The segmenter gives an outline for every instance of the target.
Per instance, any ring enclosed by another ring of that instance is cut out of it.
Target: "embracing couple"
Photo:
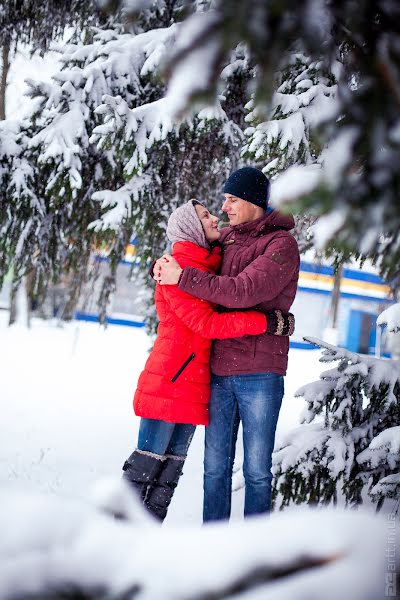
[[[229,227],[218,230],[218,218],[210,214],[204,203],[192,200],[176,209],[168,220],[167,235],[172,244],[172,256],[166,255],[155,263],[152,273],[156,281],[155,302],[160,323],[154,347],[139,378],[134,400],[135,414],[141,417],[137,448],[123,465],[124,477],[134,489],[149,512],[162,521],[165,517],[180,475],[196,425],[205,425],[204,488],[203,522],[230,519],[232,475],[239,422],[243,429],[245,494],[245,516],[268,513],[271,503],[271,464],[276,428],[284,390],[283,377],[286,373],[290,335],[293,331],[294,319],[289,311],[296,293],[300,261],[297,242],[289,232],[294,226],[294,219],[268,207],[269,181],[259,169],[245,167],[234,172],[225,183],[223,191],[225,198],[222,208],[229,218]]]

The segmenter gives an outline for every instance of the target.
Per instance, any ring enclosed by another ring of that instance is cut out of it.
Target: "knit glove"
[[[291,313],[284,312],[279,309],[266,311],[267,325],[267,333],[272,335],[283,336],[290,336],[294,333],[295,323],[295,319],[293,314]]]

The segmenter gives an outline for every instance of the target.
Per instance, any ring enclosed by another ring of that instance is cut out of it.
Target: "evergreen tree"
[[[337,366],[321,374],[320,380],[301,387],[295,395],[305,398],[307,405],[301,419],[304,424],[287,435],[275,452],[273,461],[275,505],[281,508],[293,503],[328,504],[342,501],[351,506],[363,503],[368,498],[380,508],[386,499],[400,499],[400,447],[399,442],[400,420],[400,361],[368,357],[338,348],[316,339],[307,339],[311,343],[323,348],[322,363],[339,361]],[[383,312],[382,323],[386,319]]]
[[[6,99],[7,80],[10,66],[13,57],[21,44],[28,45],[32,54],[38,51],[42,53],[48,49],[52,41],[62,38],[67,27],[69,28],[69,35],[71,39],[78,40],[86,27],[113,22],[116,15],[106,15],[95,6],[91,0],[66,2],[59,0],[46,0],[38,2],[37,0],[14,0],[2,4],[0,12],[0,40],[2,59],[2,63],[0,87],[0,119],[4,120],[7,114]],[[17,319],[16,294],[22,280],[18,274],[18,268],[12,283],[10,302],[10,325]],[[32,277],[32,271],[25,280],[26,293],[29,297],[35,294],[30,284],[35,282],[36,277]],[[23,219],[20,225],[25,228],[27,222]],[[29,324],[29,310],[26,317]],[[14,189],[11,194],[16,194]],[[30,305],[26,302],[26,306]]]
[[[89,26],[95,26],[114,18],[110,15],[106,16],[97,4],[91,0],[11,0],[2,3],[0,13],[0,44],[10,46],[20,43],[32,45],[32,49],[44,51],[48,49],[51,42],[62,37],[66,27],[74,28],[76,34]]]
[[[128,33],[116,27],[111,30],[96,29],[84,42],[53,46],[60,54],[62,68],[50,84],[29,81],[29,94],[34,101],[32,114],[20,123],[4,122],[4,138],[13,143],[4,145],[2,187],[5,199],[0,215],[3,234],[0,246],[1,277],[14,263],[17,279],[34,268],[36,294],[45,294],[47,284],[68,272],[72,272],[71,297],[76,297],[85,278],[93,245],[105,240],[110,247],[111,271],[102,293],[103,309],[113,288],[116,265],[133,233],[137,234],[143,261],[165,251],[165,228],[167,217],[175,207],[195,196],[215,208],[223,180],[237,162],[242,138],[232,91],[245,83],[247,66],[244,57],[234,55],[235,68],[225,78],[226,97],[221,97],[213,106],[193,113],[179,123],[173,122],[165,95],[165,85],[158,75],[164,56],[175,42],[177,27],[172,21],[179,12],[179,3],[175,2],[175,13],[157,5],[151,21],[148,10],[142,24],[136,23],[136,34]],[[146,31],[150,20],[154,27]]]
[[[271,97],[276,115],[276,135],[267,154],[270,175],[284,164],[292,164],[274,181],[274,194],[289,203],[293,211],[314,216],[322,215],[314,229],[318,246],[334,245],[339,255],[360,254],[375,259],[385,279],[396,275],[400,260],[398,237],[400,228],[399,177],[400,138],[398,134],[399,23],[400,7],[393,3],[341,0],[333,4],[324,0],[299,5],[291,0],[271,4],[258,0],[232,1],[170,0],[108,2],[101,0],[98,6],[119,5],[127,18],[140,11],[130,30],[136,44],[146,44],[151,32],[158,31],[159,41],[167,29],[169,42],[158,45],[158,54],[151,50],[158,42],[153,40],[143,48],[143,62],[131,60],[132,45],[119,42],[110,32],[109,47],[118,47],[119,62],[130,69],[135,62],[134,73],[125,73],[127,79],[134,76],[135,102],[114,84],[112,59],[93,58],[93,64],[107,63],[110,71],[104,71],[102,93],[116,99],[105,101],[109,128],[97,129],[92,139],[97,145],[104,136],[99,170],[93,178],[93,159],[100,151],[84,140],[100,122],[98,113],[84,118],[83,148],[91,148],[92,156],[86,169],[71,169],[65,160],[63,169],[44,169],[51,163],[49,155],[38,150],[46,145],[44,129],[51,135],[51,114],[60,116],[61,95],[67,112],[66,89],[74,85],[80,69],[90,71],[91,55],[72,50],[64,70],[66,80],[51,89],[38,85],[32,94],[43,99],[29,125],[25,124],[19,138],[27,134],[31,169],[32,191],[44,203],[40,185],[48,179],[51,190],[68,193],[68,184],[74,188],[75,198],[66,210],[57,207],[60,221],[82,208],[83,196],[91,198],[85,206],[80,227],[65,225],[64,233],[85,235],[89,247],[95,233],[83,234],[90,221],[102,238],[107,230],[116,255],[122,248],[129,229],[139,229],[145,257],[159,249],[163,228],[152,229],[155,220],[195,193],[206,194],[212,206],[219,185],[226,173],[237,165],[243,115],[233,99],[240,99],[244,106],[253,93],[252,119],[259,119],[258,106]],[[274,156],[284,139],[284,122],[303,126],[304,136],[291,131],[293,144],[284,144],[282,156]],[[281,104],[274,104],[274,81],[279,70],[284,85],[286,69],[299,73],[279,90]],[[324,111],[322,128],[315,135],[315,127],[321,127],[321,116],[311,109],[332,97],[336,74],[337,92],[329,114]],[[24,232],[30,208],[29,202],[21,212],[9,208],[3,211],[22,219],[16,228]],[[90,99],[91,81],[97,78],[95,70],[78,105],[84,106],[87,94],[90,114],[96,106]],[[61,246],[54,233],[51,246],[53,255],[60,246],[68,257],[71,253],[64,234]],[[292,97],[305,99],[297,111],[288,112],[288,119],[282,119]],[[255,139],[246,142],[245,152],[260,150],[255,142],[261,124],[253,121]],[[95,189],[104,207],[100,210],[92,199]],[[110,155],[118,162],[105,176]],[[118,210],[124,226],[112,232],[111,222],[116,229]],[[94,46],[90,38],[84,42],[95,53],[101,42]],[[160,77],[162,72],[170,73],[168,87]],[[15,250],[18,244],[14,234],[8,246]],[[136,122],[136,131],[126,128],[126,121]],[[204,106],[214,106],[213,112],[199,113]],[[69,174],[79,175],[75,183],[67,181]],[[295,84],[297,94],[285,94]],[[136,111],[129,120],[127,109]],[[76,70],[72,76],[66,74],[69,68]],[[9,261],[2,252],[1,263]],[[109,131],[114,121],[117,132]],[[240,51],[245,58],[233,58]],[[335,69],[340,58],[341,70]]]
[[[332,113],[335,106],[337,87],[332,68],[328,70],[322,60],[313,60],[302,52],[300,41],[294,44],[293,53],[288,56],[275,77],[274,92],[270,106],[261,103],[255,104],[255,93],[246,107],[248,111],[246,122],[250,124],[245,130],[246,142],[242,150],[242,157],[261,167],[264,173],[273,179],[293,165],[321,166],[320,161],[323,144],[317,132],[317,126]],[[294,234],[298,241],[300,253],[312,247],[313,242],[312,227],[316,221],[316,217],[311,215],[297,215]],[[337,64],[336,71],[340,70]]]
[[[330,115],[335,105],[337,88],[336,79],[331,69],[327,69],[322,60],[314,61],[301,50],[298,42],[276,75],[275,90],[270,107],[255,103],[255,97],[247,104],[248,114],[245,120],[250,124],[245,132],[246,142],[242,152],[242,156],[262,164],[264,172],[272,178],[294,164],[318,164],[323,145],[315,127]]]
[[[376,260],[384,277],[389,279],[397,273],[400,260],[399,232],[400,228],[399,177],[400,144],[398,111],[399,101],[400,4],[393,2],[340,0],[334,3],[324,0],[299,4],[293,0],[267,3],[262,0],[214,0],[212,9],[200,14],[192,14],[184,20],[170,59],[171,76],[169,93],[172,97],[181,91],[180,102],[176,109],[179,115],[189,103],[205,97],[216,97],[221,82],[220,75],[229,60],[229,52],[240,43],[246,43],[250,63],[256,67],[255,88],[255,104],[272,97],[275,72],[293,51],[293,42],[300,39],[305,53],[313,61],[322,61],[324,70],[331,71],[339,56],[343,67],[339,72],[336,109],[324,127],[324,143],[328,147],[321,157],[322,168],[317,174],[305,166],[293,165],[284,175],[280,187],[286,192],[282,195],[295,212],[303,211],[323,215],[316,228],[318,242],[322,247],[332,242],[343,252],[361,253]],[[200,59],[202,63],[201,77],[195,77]],[[186,1],[188,11],[192,10],[192,2]],[[133,10],[141,3],[131,2]]]

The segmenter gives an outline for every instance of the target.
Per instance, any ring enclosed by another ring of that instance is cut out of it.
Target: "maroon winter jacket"
[[[220,241],[223,248],[223,259],[220,276],[200,271],[192,267],[184,268],[179,283],[180,289],[199,298],[218,304],[221,311],[244,309],[257,309],[263,311],[270,309],[281,309],[288,312],[296,295],[300,261],[297,241],[288,231],[294,227],[294,219],[290,216],[285,216],[274,210],[269,214],[251,222],[224,229]],[[214,340],[211,358],[211,372],[217,375],[231,375],[262,372],[274,372],[282,375],[286,374],[289,344],[289,337],[270,335],[266,333],[258,336],[246,336],[239,339]]]

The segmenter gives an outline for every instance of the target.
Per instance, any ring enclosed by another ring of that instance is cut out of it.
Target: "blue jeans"
[[[283,376],[270,372],[264,372],[234,376],[213,376],[211,385],[210,414],[210,423],[205,432],[204,485],[204,503],[203,518],[204,522],[225,519],[229,519],[231,510],[232,474],[238,428],[241,420],[243,429],[244,459],[243,470],[245,481],[245,516],[269,512],[271,505],[271,484],[272,480],[271,467],[276,427],[284,391]]]
[[[137,449],[160,455],[169,454],[176,456],[186,457],[188,449],[195,431],[195,426],[188,424],[178,424],[152,419],[141,418],[139,430]]]

